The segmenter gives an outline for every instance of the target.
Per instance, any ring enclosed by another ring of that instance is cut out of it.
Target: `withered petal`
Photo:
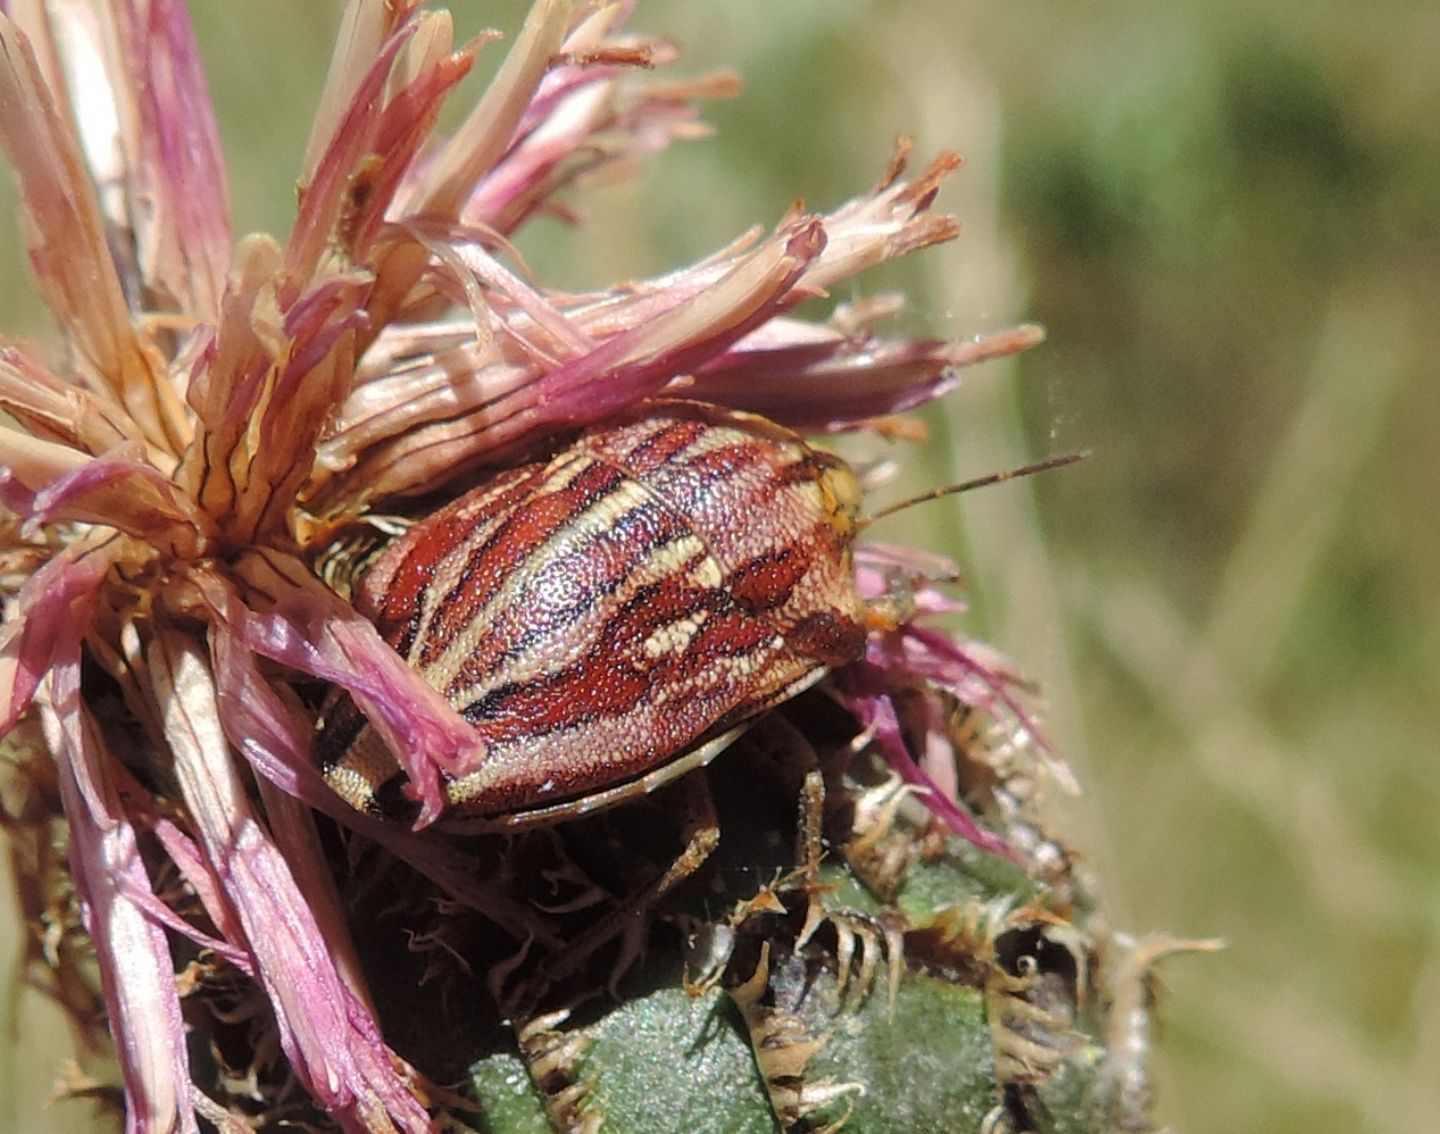
[[[179,400],[164,374],[164,366],[156,351],[136,333],[105,235],[103,224],[81,156],[73,124],[65,117],[37,65],[31,45],[9,17],[0,13],[0,135],[19,176],[32,266],[47,303],[86,363],[82,376],[95,388],[108,391],[129,413],[141,435],[153,445],[177,454],[188,440],[188,425]]]
[[[45,674],[66,658],[78,653],[98,592],[119,550],[117,540],[94,545],[74,544],[40,567],[22,588],[0,631],[0,720],[0,736],[7,734],[33,699]]]
[[[87,523],[108,526],[148,543],[163,553],[188,558],[201,554],[211,530],[208,520],[161,472],[138,457],[138,445],[88,460],[84,465],[56,479],[35,495],[29,522],[36,524]]]
[[[104,79],[121,118],[119,137],[124,153],[122,193],[125,214],[117,218],[120,230],[133,232],[139,289],[157,309],[172,307],[204,323],[216,321],[232,250],[227,176],[214,115],[186,5],[178,0],[129,1],[98,9],[113,22],[110,52],[105,53]]]
[[[378,1023],[337,970],[332,952],[306,896],[271,833],[252,810],[224,736],[213,678],[203,646],[184,633],[160,630],[148,650],[150,677],[174,758],[176,776],[206,852],[239,921],[260,982],[274,1004],[281,1043],[297,1075],[333,1117],[349,1130],[375,1129],[381,1121],[418,1133],[432,1129],[429,1115],[412,1090],[398,1057],[381,1041]]]
[[[445,805],[440,780],[442,772],[453,775],[483,758],[484,746],[477,732],[380,638],[374,626],[328,590],[303,564],[277,553],[254,551],[237,563],[236,572],[247,588],[244,600],[216,574],[197,572],[192,579],[213,616],[252,651],[347,690],[401,762],[423,804],[417,827],[438,819]]]
[[[184,1027],[165,930],[129,894],[151,889],[134,832],[107,777],[108,753],[81,698],[79,640],[52,663],[43,720],[51,750],[56,754],[70,835],[71,864],[88,930],[96,950],[111,1031],[120,1055],[130,1130],[197,1132]]]

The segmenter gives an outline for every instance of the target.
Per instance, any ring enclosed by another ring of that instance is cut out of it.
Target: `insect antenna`
[[[934,489],[887,506],[858,520],[858,528],[863,528],[878,520],[916,505],[944,497],[998,484],[1077,463],[1090,455],[1088,450],[1053,457],[1013,469],[989,474],[959,483]]]

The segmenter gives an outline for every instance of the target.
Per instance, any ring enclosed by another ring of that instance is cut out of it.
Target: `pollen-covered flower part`
[[[0,733],[37,711],[68,821],[71,870],[122,1065],[129,1130],[241,1129],[250,1119],[200,1088],[175,971],[183,960],[199,1010],[222,1020],[227,1006],[197,993],[222,968],[261,990],[281,1059],[232,1068],[218,1043],[206,1058],[273,1108],[295,1107],[286,1075],[346,1130],[429,1130],[438,1096],[383,1038],[310,809],[370,838],[521,941],[551,931],[519,903],[477,883],[480,867],[456,846],[422,837],[444,809],[443,781],[482,756],[477,733],[348,606],[314,577],[313,557],[335,534],[373,510],[452,490],[463,477],[542,452],[562,437],[655,395],[691,397],[757,411],[807,432],[853,430],[946,391],[961,366],[1030,346],[1033,327],[959,343],[888,338],[874,328],[895,301],[863,301],[816,323],[793,310],[865,268],[955,236],[955,221],[929,211],[952,156],[909,173],[903,150],[872,191],[829,213],[794,212],[692,266],[592,295],[562,294],[529,279],[507,238],[531,216],[575,212],[561,191],[701,132],[697,102],[734,93],[728,75],[661,82],[649,70],[673,60],[673,46],[624,29],[630,4],[538,0],[491,85],[451,136],[436,129],[440,107],[494,36],[456,44],[449,15],[409,0],[349,0],[299,180],[298,214],[290,239],[232,235],[221,148],[187,14],[179,0],[16,5],[0,18],[0,134],[18,180],[30,266],[66,344],[52,361],[23,343],[0,339],[0,405],[19,425],[0,431],[6,609],[0,636]],[[915,624],[949,603],[912,563],[878,550],[860,564],[863,597],[907,595],[908,605],[830,689],[937,812],[976,844],[1025,861],[993,805],[982,827],[956,801],[967,796],[942,751],[951,703],[993,712],[1029,729],[1011,672],[986,652]],[[350,811],[327,787],[309,754],[316,688],[343,687],[401,761],[419,807],[414,833]]]

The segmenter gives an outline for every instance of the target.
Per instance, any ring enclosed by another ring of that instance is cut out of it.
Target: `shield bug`
[[[584,433],[550,459],[506,471],[418,523],[382,552],[360,578],[354,600],[387,642],[423,674],[480,733],[486,753],[473,769],[448,780],[446,796],[457,813],[501,826],[565,819],[644,793],[710,760],[751,719],[861,655],[868,614],[855,589],[851,558],[861,493],[846,463],[762,417],[701,403],[661,400]],[[358,709],[341,695],[325,711],[316,751],[332,787],[357,808],[391,814],[405,810],[403,774]]]
[[[861,519],[859,481],[844,461],[761,416],[696,402],[663,399],[589,430],[549,459],[503,472],[405,531],[362,573],[353,600],[391,646],[440,690],[481,735],[485,756],[446,784],[448,803],[470,828],[509,827],[574,818],[653,790],[714,758],[752,719],[862,655],[868,627],[889,617],[869,611],[856,590],[852,564],[853,539],[864,524],[914,504],[1079,460],[1074,454],[934,490]],[[325,708],[316,752],[331,786],[357,809],[398,816],[412,810],[399,766],[353,702],[337,694]]]

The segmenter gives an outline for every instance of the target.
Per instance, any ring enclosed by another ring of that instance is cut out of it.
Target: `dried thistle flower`
[[[121,1066],[128,1130],[234,1129],[322,1112],[345,1130],[431,1130],[448,1098],[392,1048],[347,921],[368,892],[396,898],[398,870],[444,910],[478,910],[491,942],[466,956],[466,917],[428,921],[431,969],[475,973],[518,1027],[518,1048],[557,1127],[596,1128],[580,1043],[557,1031],[566,1015],[513,990],[536,956],[577,978],[589,960],[563,951],[622,939],[604,972],[622,972],[644,944],[642,929],[576,932],[573,912],[624,906],[560,834],[477,848],[437,833],[444,778],[478,754],[475,731],[314,573],[320,552],[375,513],[454,494],[477,475],[542,453],[579,428],[667,393],[750,409],[806,432],[862,429],[952,387],[958,367],[1033,344],[1032,327],[963,343],[884,338],[871,325],[894,304],[862,302],[817,324],[791,310],[865,268],[954,236],[954,221],[928,211],[953,157],[908,175],[903,149],[874,190],[827,215],[797,211],[692,267],[595,295],[560,295],[527,280],[507,237],[587,173],[694,133],[697,100],[728,90],[725,78],[661,84],[644,79],[673,49],[623,29],[628,6],[540,0],[490,88],[451,137],[435,129],[439,109],[487,41],[455,45],[448,13],[385,0],[350,0],[301,172],[297,220],[289,241],[231,235],[223,162],[187,16],[176,0],[16,7],[0,20],[0,131],[19,179],[31,266],[68,349],[52,362],[13,340],[0,344],[0,404],[20,425],[0,433],[6,615],[0,647],[0,689],[23,803],[10,811],[28,913],[52,929],[45,955],[64,1003],[87,1025],[95,1006],[77,960],[83,924]],[[1008,666],[989,651],[918,624],[953,603],[932,580],[949,569],[896,549],[867,547],[857,557],[860,594],[894,609],[861,660],[830,679],[825,702],[851,726],[839,747],[898,772],[846,797],[848,853],[881,892],[945,839],[913,809],[916,792],[953,831],[1030,871],[1041,918],[1013,899],[981,929],[957,913],[905,942],[895,917],[822,910],[817,830],[808,837],[809,876],[771,884],[752,865],[748,898],[714,924],[735,950],[715,954],[757,1048],[775,1112],[787,1129],[837,1129],[861,1088],[804,1077],[821,1046],[799,985],[772,1003],[790,962],[828,941],[843,995],[854,962],[859,999],[884,960],[894,993],[907,947],[958,973],[962,943],[984,939],[983,964],[1003,967],[995,943],[1078,908],[1067,859],[1032,817],[1037,741]],[[318,689],[343,688],[405,765],[420,808],[414,831],[354,812],[330,790],[310,754]],[[1074,1054],[1071,1012],[1030,1005],[1033,972],[970,980],[1003,1001],[993,1028],[1004,1057],[998,1122],[1028,1113],[1005,1092],[1051,1078]],[[69,870],[47,849],[63,815]],[[1084,943],[1069,964],[1071,992],[1091,953]],[[804,743],[823,748],[824,711]]]

